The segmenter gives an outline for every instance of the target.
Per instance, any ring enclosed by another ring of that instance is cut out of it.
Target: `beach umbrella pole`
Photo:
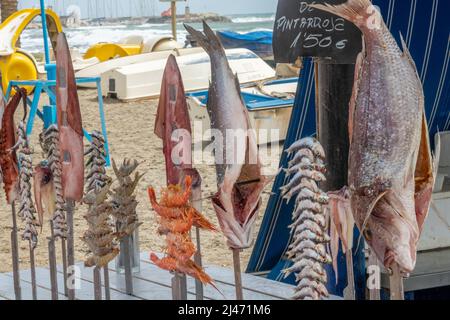
[[[240,257],[240,249],[232,248],[231,248],[233,255],[233,263],[235,280],[236,300],[243,300],[243,295],[242,278],[241,274]]]
[[[75,279],[73,279],[74,275],[74,268],[75,264],[74,257],[74,226],[73,219],[75,204],[73,200],[68,199],[66,202],[67,222],[68,229],[67,240],[67,265],[66,270],[70,270],[70,274],[67,273],[66,278],[67,277],[65,281],[68,282],[68,279],[70,279],[70,285],[68,289],[68,296],[69,300],[75,300],[75,290],[73,286]],[[66,287],[69,285],[66,283]]]
[[[11,244],[12,252],[13,274],[14,288],[15,296],[16,300],[22,300],[20,282],[19,258],[18,246],[17,229],[17,220],[15,206],[14,201],[11,205],[12,218],[13,226],[11,233]]]
[[[51,219],[50,222],[51,237],[48,238],[48,242],[49,262],[50,278],[51,288],[51,292],[52,300],[58,300],[58,294],[57,273],[56,258],[55,241],[53,227],[53,222]]]

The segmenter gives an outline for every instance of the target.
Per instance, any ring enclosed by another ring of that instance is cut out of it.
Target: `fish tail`
[[[310,6],[314,8],[322,10],[339,16],[353,23],[359,27],[364,27],[368,25],[368,21],[372,16],[378,12],[375,8],[370,0],[346,0],[348,1],[340,5],[320,4],[311,4]]]
[[[186,24],[184,26],[188,32],[209,55],[218,51],[224,52],[223,47],[218,37],[205,21],[203,19],[203,33]]]

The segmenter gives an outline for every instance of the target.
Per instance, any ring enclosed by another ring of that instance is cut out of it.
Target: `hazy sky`
[[[220,14],[247,13],[274,13],[276,10],[277,0],[187,0],[192,12],[215,12]],[[114,1],[118,1],[123,8],[129,2],[139,3],[146,2],[148,6],[154,5],[156,13],[159,13],[170,5],[167,3],[162,3],[158,0],[132,0],[126,1],[120,0],[89,0],[89,2],[93,2],[106,3],[109,8]],[[70,4],[78,4],[82,10],[83,18],[86,14],[88,0],[57,0],[58,6],[67,8]],[[39,4],[39,0],[19,0],[20,7],[37,7]],[[185,3],[181,2],[178,6],[178,12],[184,12]],[[52,5],[55,1],[49,0],[45,2]]]

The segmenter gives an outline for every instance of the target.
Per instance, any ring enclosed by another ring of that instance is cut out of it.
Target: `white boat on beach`
[[[104,74],[112,70],[122,67],[145,62],[162,60],[166,60],[171,53],[176,56],[180,56],[187,55],[196,53],[205,52],[200,48],[188,48],[184,49],[178,49],[153,52],[146,53],[118,58],[98,63],[96,63],[81,69],[76,72],[76,77],[100,77]],[[95,84],[89,83],[79,84],[80,87],[93,88],[95,87]]]
[[[245,85],[241,88],[242,96],[249,112],[250,121],[252,126],[256,132],[257,143],[260,145],[280,142],[285,140],[287,133],[297,88],[298,78],[290,78],[257,83],[259,84],[255,86],[245,87]],[[208,94],[208,90],[187,93],[187,98],[190,115],[194,132],[193,137],[193,142],[197,143],[210,140],[206,133],[210,126],[210,121],[206,107]]]
[[[114,97],[120,100],[129,100],[142,98],[155,97],[159,96],[161,83],[164,69],[166,64],[166,58],[162,59],[133,64],[121,67],[102,73],[102,89],[104,94]],[[264,61],[250,50],[244,49],[231,49],[225,51],[233,72],[237,74],[241,84],[254,83],[261,81],[275,78],[275,71]],[[211,70],[209,57],[203,50],[201,52],[178,56],[177,60],[183,79],[186,92],[199,90],[203,90],[209,87],[210,76]]]

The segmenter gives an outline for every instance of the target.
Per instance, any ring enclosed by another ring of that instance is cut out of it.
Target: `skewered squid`
[[[196,250],[195,246],[190,237],[189,232],[194,225],[202,229],[213,231],[218,231],[202,214],[192,207],[189,201],[191,194],[192,177],[188,174],[185,178],[185,185],[184,189],[179,185],[170,185],[165,189],[162,190],[160,201],[157,201],[155,190],[150,186],[148,190],[149,197],[153,208],[158,215],[160,227],[158,229],[159,234],[166,236],[166,243],[167,247],[165,256],[160,258],[151,252],[150,258],[156,265],[163,269],[174,272],[175,271],[189,275],[201,281],[202,283],[214,285],[210,276],[205,273],[203,269],[194,262],[191,258],[195,254]]]
[[[84,217],[88,224],[88,230],[86,230],[82,238],[89,248],[90,254],[85,261],[85,265],[89,267],[94,266],[101,268],[105,266],[118,255],[119,251],[114,230],[114,226],[111,220],[112,206],[106,201],[112,180],[106,173],[105,167],[106,163],[106,154],[104,146],[105,141],[101,133],[97,131],[91,133],[92,140],[90,146],[86,153],[88,157],[86,168],[88,169],[86,183],[87,181],[86,193],[83,202],[89,205],[88,213]]]
[[[326,246],[330,239],[327,233],[327,221],[324,210],[329,200],[327,194],[321,191],[317,183],[326,180],[324,175],[325,169],[324,163],[325,153],[319,142],[313,138],[305,138],[294,143],[286,152],[295,154],[289,164],[289,168],[284,171],[292,178],[281,190],[287,202],[296,195],[295,208],[293,214],[293,222],[289,227],[293,236],[292,242],[289,246],[287,254],[288,258],[292,260],[293,265],[284,271],[286,276],[295,272],[297,284],[294,294],[292,298],[296,300],[318,300],[329,295],[325,285],[328,279],[323,265],[331,263],[331,258],[326,250]]]
[[[16,152],[13,148],[16,143],[16,131],[14,121],[14,114],[18,106],[22,100],[26,107],[26,90],[22,88],[17,88],[16,93],[6,106],[3,113],[0,135],[0,163],[6,197],[8,204],[13,203],[16,199],[19,191],[18,178],[19,173],[17,164],[18,162]]]

